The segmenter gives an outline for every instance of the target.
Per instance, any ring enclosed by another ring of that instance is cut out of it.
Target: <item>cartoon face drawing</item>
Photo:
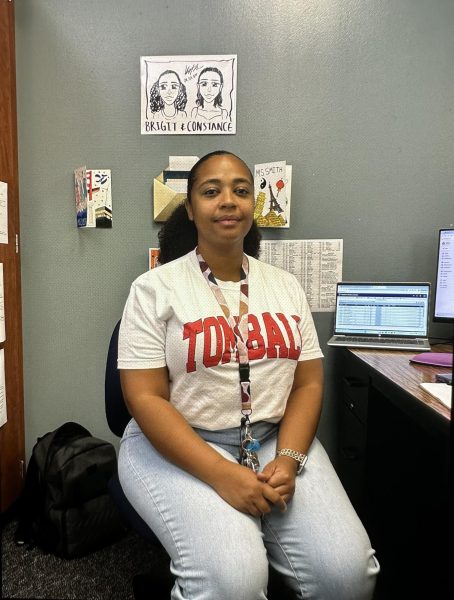
[[[200,72],[197,83],[197,91],[196,104],[191,113],[192,118],[198,120],[217,122],[226,121],[229,119],[228,112],[222,105],[222,91],[224,82],[222,72],[215,67],[206,67]]]
[[[165,104],[170,105],[174,103],[178,95],[180,88],[180,82],[178,76],[175,72],[169,71],[166,73],[161,75],[158,81],[158,87],[159,93]]]
[[[222,99],[223,77],[221,71],[214,67],[207,67],[201,71],[198,79],[197,88],[198,92],[197,97],[197,104],[203,108],[205,107],[205,103],[212,104],[216,107],[222,105]]]
[[[173,118],[184,112],[187,101],[186,87],[181,81],[177,73],[172,70],[167,70],[162,73],[152,86],[150,90],[150,110],[154,113],[162,112],[165,117],[169,118]]]

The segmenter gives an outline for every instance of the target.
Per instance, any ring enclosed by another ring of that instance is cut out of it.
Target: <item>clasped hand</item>
[[[296,470],[290,464],[276,458],[265,466],[262,472],[256,474],[250,469],[238,464],[226,461],[218,472],[218,477],[213,487],[222,498],[232,506],[241,512],[255,516],[261,516],[270,512],[273,506],[285,512],[288,502],[294,494]]]

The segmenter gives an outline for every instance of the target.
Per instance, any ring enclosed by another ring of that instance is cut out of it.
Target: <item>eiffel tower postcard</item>
[[[254,190],[255,202],[254,219],[259,227],[285,228],[289,228],[290,224],[291,174],[292,176],[292,167],[284,161],[256,164],[254,170]]]

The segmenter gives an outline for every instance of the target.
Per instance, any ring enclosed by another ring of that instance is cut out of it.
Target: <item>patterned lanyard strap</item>
[[[200,268],[205,278],[224,314],[227,321],[233,332],[238,353],[241,402],[241,410],[242,414],[240,432],[240,462],[257,472],[259,463],[256,452],[260,447],[260,443],[253,438],[249,417],[252,411],[250,387],[250,369],[247,345],[248,339],[248,310],[249,288],[248,283],[249,265],[247,257],[243,253],[243,258],[241,271],[239,313],[237,322],[230,310],[220,287],[207,263],[197,249],[196,253]]]

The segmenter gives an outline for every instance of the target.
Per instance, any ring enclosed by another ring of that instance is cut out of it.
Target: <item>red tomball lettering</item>
[[[217,318],[215,317],[207,317],[203,322],[204,341],[203,362],[204,366],[207,368],[215,366],[219,364],[223,351],[223,343],[222,330]],[[215,346],[214,354],[211,354],[212,342],[214,336]]]
[[[288,358],[288,349],[284,338],[277,322],[276,322],[268,311],[262,314],[267,334],[267,358]]]
[[[287,319],[284,314],[280,313],[276,313],[277,318],[282,322],[286,331],[289,341],[290,345],[288,351],[288,358],[294,360],[298,360],[301,352],[301,346],[296,346],[294,337],[289,323]]]
[[[183,338],[184,340],[189,339],[188,352],[188,359],[186,365],[186,370],[188,373],[196,371],[195,351],[196,347],[196,339],[197,335],[201,333],[203,329],[202,322],[201,318],[193,323],[187,323],[184,325]]]

